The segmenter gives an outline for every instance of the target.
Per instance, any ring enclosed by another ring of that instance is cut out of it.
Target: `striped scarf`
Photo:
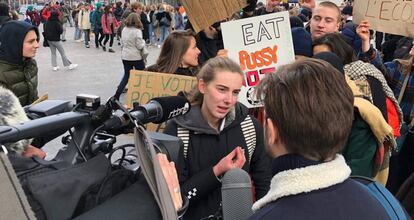
[[[400,124],[403,122],[403,114],[398,102],[394,95],[394,94],[390,87],[389,87],[385,78],[381,71],[371,64],[358,60],[358,61],[353,62],[344,66],[344,70],[346,75],[350,77],[353,80],[360,80],[367,81],[367,80],[366,76],[370,76],[376,79],[381,83],[382,87],[383,90],[386,96],[387,97],[393,102],[395,106],[397,111]]]

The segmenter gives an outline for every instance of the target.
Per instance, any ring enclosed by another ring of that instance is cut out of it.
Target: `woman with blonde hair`
[[[161,52],[156,63],[146,69],[153,72],[172,73],[181,75],[194,76],[198,67],[198,58],[200,51],[197,47],[194,33],[190,31],[173,31],[167,38],[164,43],[162,47]]]
[[[142,49],[145,47],[145,42],[143,38],[142,30],[143,26],[137,13],[130,13],[125,20],[125,26],[122,31],[121,44],[121,56],[124,68],[124,75],[118,87],[114,97],[119,100],[121,94],[128,82],[130,73],[130,70],[134,69],[139,70],[143,70],[145,67],[145,63],[141,54]]]

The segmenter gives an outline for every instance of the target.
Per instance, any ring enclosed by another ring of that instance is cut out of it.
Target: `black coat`
[[[240,123],[247,117],[248,109],[243,105],[239,103],[235,106],[235,116],[234,120],[218,133],[208,125],[208,124],[203,118],[199,107],[195,106],[191,108],[190,112],[171,121],[167,125],[164,132],[177,137],[177,125],[184,128],[188,129],[190,138],[188,146],[187,156],[184,160],[183,148],[180,149],[178,158],[177,167],[182,194],[190,199],[190,203],[189,207],[183,219],[200,219],[216,213],[219,208],[221,200],[221,184],[217,179],[213,172],[213,166],[238,146],[245,149],[246,162],[242,168],[247,172],[249,172],[255,184],[256,195],[257,200],[262,197],[268,192],[271,175],[270,160],[266,155],[263,142],[263,130],[258,121],[252,118],[256,133],[256,147],[250,162],[249,160],[246,143],[242,132]]]
[[[62,34],[63,30],[63,29],[62,25],[58,19],[53,16],[51,16],[45,25],[44,31],[45,33],[45,37],[46,37],[48,41],[60,41],[60,35]]]

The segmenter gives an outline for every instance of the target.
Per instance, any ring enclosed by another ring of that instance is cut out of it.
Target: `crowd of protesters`
[[[124,72],[114,96],[118,101],[129,79],[130,70],[135,69],[197,77],[197,85],[190,93],[181,93],[190,100],[192,107],[189,113],[169,121],[164,132],[181,138],[184,142],[176,165],[182,193],[190,200],[190,206],[183,219],[199,219],[215,216],[220,208],[220,179],[225,172],[234,168],[241,168],[249,172],[255,186],[256,213],[251,219],[268,219],[277,218],[301,219],[309,217],[336,219],[387,219],[387,215],[377,201],[371,198],[350,175],[356,175],[374,179],[384,185],[398,198],[406,191],[414,171],[414,136],[412,130],[414,123],[414,81],[413,72],[414,42],[412,38],[371,31],[369,22],[365,20],[358,24],[353,23],[353,4],[346,1],[340,6],[328,1],[317,3],[313,0],[305,0],[298,4],[290,4],[275,0],[267,0],[265,4],[252,0],[248,0],[248,5],[230,17],[217,22],[197,33],[193,31],[184,8],[180,4],[174,7],[167,4],[145,5],[138,3],[93,4],[81,3],[71,8],[62,3],[47,5],[40,13],[29,6],[24,22],[10,22],[9,11],[0,5],[0,22],[10,29],[16,28],[22,41],[18,48],[4,44],[11,39],[2,31],[0,35],[0,84],[16,94],[23,106],[29,104],[37,98],[37,67],[26,38],[30,38],[32,51],[37,49],[40,35],[37,26],[44,22],[44,34],[51,50],[53,70],[57,71],[56,50],[61,54],[64,66],[74,70],[77,66],[66,57],[62,42],[68,40],[65,31],[68,24],[75,27],[74,40],[90,48],[90,37],[93,32],[95,48],[115,54],[114,43],[119,43]],[[263,81],[258,88],[264,103],[265,117],[256,119],[245,106],[237,101],[243,82],[243,73],[238,64],[228,59],[221,33],[221,22],[275,13],[288,10],[296,62],[283,67]],[[148,66],[146,60],[148,46],[160,47],[161,51],[154,65]],[[17,67],[10,73],[9,66],[24,66],[23,72]],[[22,49],[18,56],[8,51]],[[406,206],[408,212],[412,215],[412,207]],[[246,135],[244,131],[246,127],[251,135]]]

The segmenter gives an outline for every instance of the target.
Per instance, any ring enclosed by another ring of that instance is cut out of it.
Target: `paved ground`
[[[69,70],[64,68],[59,53],[58,56],[58,65],[62,68],[58,71],[53,71],[51,63],[51,54],[50,49],[42,46],[39,48],[35,59],[36,59],[39,69],[38,73],[39,77],[39,95],[48,93],[49,99],[68,100],[75,101],[76,94],[91,94],[101,96],[101,103],[104,103],[108,98],[114,94],[119,83],[123,75],[123,64],[122,66],[120,47],[115,39],[113,47],[116,53],[105,52],[101,49],[96,49],[93,41],[90,48],[85,48],[84,43],[78,43],[73,40],[74,32],[74,27],[68,27],[66,36],[67,41],[63,42],[64,48],[68,58],[74,63],[80,65],[75,70]],[[51,158],[62,145],[59,137],[47,145],[45,149],[49,154]],[[149,51],[148,65],[153,64],[158,56],[160,49],[150,46]],[[124,136],[118,137],[117,144],[132,143],[131,136]],[[121,95],[121,101],[125,98]],[[94,40],[93,36],[90,37]]]

